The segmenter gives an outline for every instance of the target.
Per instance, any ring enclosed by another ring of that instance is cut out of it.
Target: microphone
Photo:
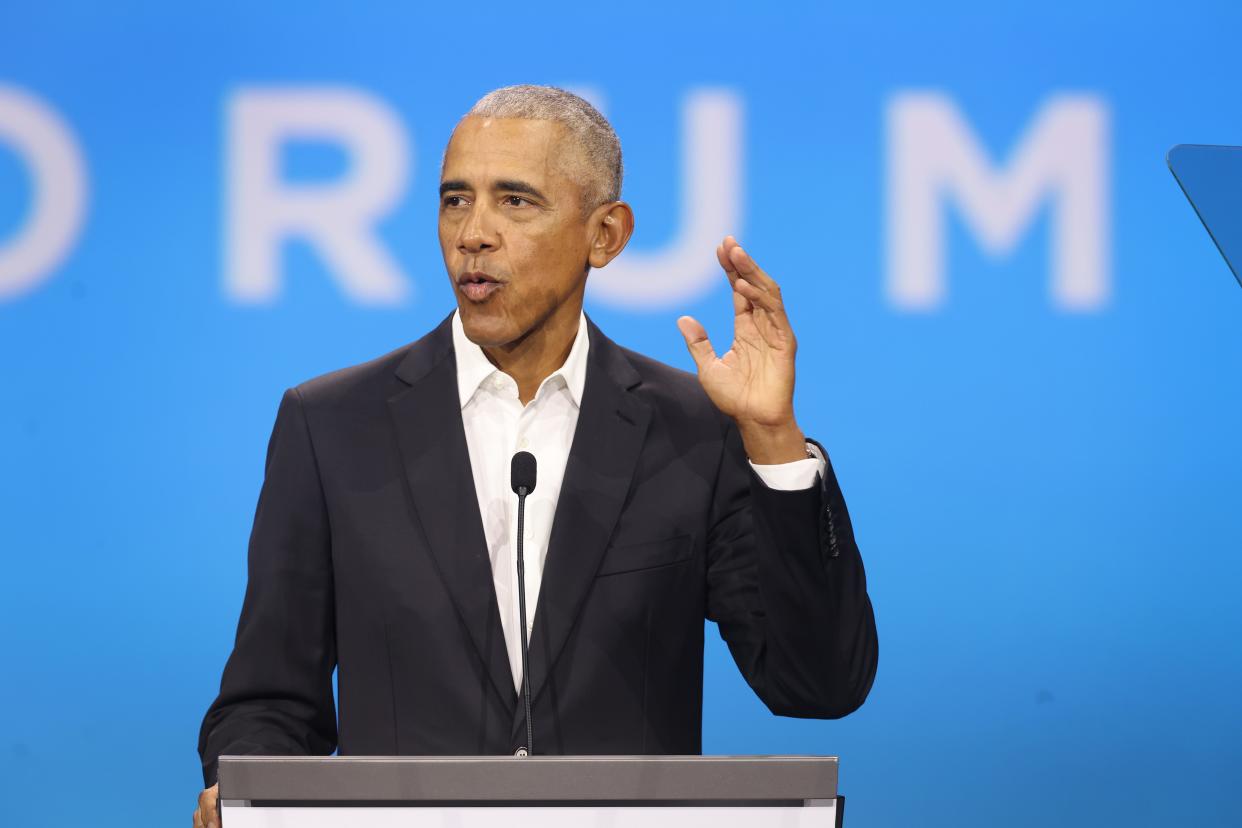
[[[530,452],[521,451],[513,455],[511,463],[511,482],[512,490],[521,497],[528,495],[534,491],[537,477],[537,466],[536,459]]]
[[[529,646],[527,630],[523,547],[524,537],[524,511],[525,497],[535,490],[537,473],[536,459],[530,452],[520,451],[513,455],[511,462],[511,488],[518,496],[516,548],[516,564],[518,587],[523,685],[522,689],[525,709],[528,755],[534,755],[533,737],[532,704],[529,671]]]

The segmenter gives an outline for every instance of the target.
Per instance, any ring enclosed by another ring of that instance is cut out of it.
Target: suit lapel
[[[490,562],[475,489],[458,398],[450,319],[413,345],[396,372],[409,386],[391,397],[388,402],[409,487],[412,506],[446,586],[501,698],[512,709],[517,704],[499,614]]]
[[[582,403],[553,523],[532,634],[530,659],[532,698],[539,696],[575,624],[628,493],[651,416],[650,407],[628,391],[640,383],[639,376],[620,349],[589,322],[590,352]],[[524,710],[518,705],[514,725],[515,735],[524,722]]]

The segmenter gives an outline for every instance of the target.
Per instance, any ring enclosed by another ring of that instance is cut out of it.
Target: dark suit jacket
[[[700,752],[704,618],[714,620],[748,683],[772,711],[781,715],[830,718],[849,714],[865,700],[877,666],[877,639],[864,573],[840,490],[831,469],[815,488],[798,492],[770,491],[749,469],[737,430],[709,401],[695,377],[619,347],[590,324],[589,364],[578,423],[553,524],[532,635],[530,661],[536,750],[544,754],[694,754]],[[274,428],[249,549],[248,585],[232,655],[201,729],[199,748],[208,785],[221,754],[510,754],[525,741],[525,714],[512,682],[461,418],[450,324],[446,321],[418,342],[373,361],[312,380],[285,393]],[[338,678],[339,720],[333,707],[333,668]]]

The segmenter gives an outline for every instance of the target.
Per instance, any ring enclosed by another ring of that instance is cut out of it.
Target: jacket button
[[[513,755],[516,757],[527,757],[529,754],[527,749],[524,745],[515,750]]]

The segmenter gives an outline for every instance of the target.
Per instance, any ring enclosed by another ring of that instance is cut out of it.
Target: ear
[[[597,207],[589,216],[587,224],[590,247],[588,258],[589,265],[593,268],[603,268],[623,250],[632,235],[635,223],[633,211],[629,205],[622,201],[614,201]]]

